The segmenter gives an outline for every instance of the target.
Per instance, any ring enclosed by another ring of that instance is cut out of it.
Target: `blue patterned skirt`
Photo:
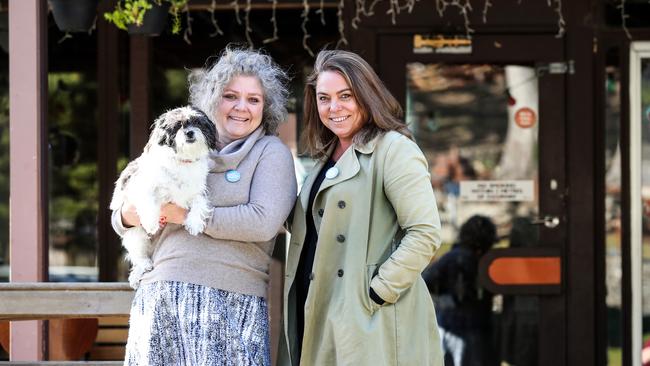
[[[265,299],[260,297],[235,293],[198,285],[177,282],[161,281],[140,286],[137,291],[131,308],[130,325],[124,365],[231,365],[270,366],[268,307]]]

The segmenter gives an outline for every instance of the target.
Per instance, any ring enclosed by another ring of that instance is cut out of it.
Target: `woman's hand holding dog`
[[[172,223],[182,225],[185,221],[187,216],[188,210],[171,203],[167,203],[161,207],[159,223],[162,228],[168,223]],[[122,221],[125,227],[130,227],[141,226],[141,224],[139,216],[134,205],[127,201],[125,201],[121,210]]]
[[[161,219],[164,219],[165,223],[172,223],[181,225],[184,224],[188,213],[188,210],[181,207],[175,204],[171,203],[167,203],[161,207]]]
[[[122,222],[125,227],[130,227],[141,226],[140,219],[137,213],[134,205],[127,201],[125,201],[121,208],[121,212]]]

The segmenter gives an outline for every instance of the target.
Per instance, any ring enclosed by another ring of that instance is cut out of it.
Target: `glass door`
[[[380,73],[390,89],[402,98],[407,122],[429,163],[432,185],[436,193],[443,229],[443,246],[423,275],[430,289],[436,308],[448,365],[564,365],[565,314],[562,290],[562,256],[565,238],[564,113],[564,79],[572,65],[563,62],[562,42],[549,37],[527,36],[475,37],[471,40],[414,35],[384,35],[380,42]],[[423,39],[441,41],[431,47],[423,47]]]

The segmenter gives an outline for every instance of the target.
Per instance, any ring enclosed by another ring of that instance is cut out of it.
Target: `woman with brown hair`
[[[305,87],[304,112],[308,152],[319,161],[306,179],[293,213],[285,281],[285,336],[280,361],[284,365],[442,365],[442,355],[433,304],[421,275],[440,243],[440,224],[426,160],[401,118],[402,109],[369,65],[359,55],[344,51],[321,51]]]

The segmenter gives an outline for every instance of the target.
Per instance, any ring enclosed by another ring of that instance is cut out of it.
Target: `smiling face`
[[[219,136],[219,144],[223,146],[235,140],[243,138],[247,136],[259,127],[262,121],[264,102],[263,90],[260,82],[258,78],[253,76],[235,76],[224,89],[221,98],[218,102],[215,112],[215,123]]]
[[[322,123],[338,137],[342,145],[347,145],[351,144],[353,136],[361,129],[364,123],[364,113],[355,98],[350,87],[345,79],[340,73],[333,71],[324,71],[318,77],[316,83],[316,97],[319,116]]]

